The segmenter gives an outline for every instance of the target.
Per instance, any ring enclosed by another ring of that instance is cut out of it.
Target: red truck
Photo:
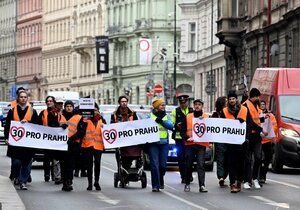
[[[284,165],[290,167],[300,167],[300,68],[258,68],[256,70],[251,83],[251,88],[256,87],[261,91],[261,99],[266,101],[267,108],[276,116],[278,127],[277,139],[274,142],[274,151],[272,163],[272,168],[274,172],[281,172]]]

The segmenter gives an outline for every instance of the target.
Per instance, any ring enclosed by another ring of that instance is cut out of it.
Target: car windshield
[[[283,96],[279,96],[280,113],[281,113],[282,120],[285,122],[290,122],[300,124],[300,114],[299,109],[300,99],[300,95],[287,95]]]

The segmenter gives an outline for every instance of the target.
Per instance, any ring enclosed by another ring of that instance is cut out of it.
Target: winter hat
[[[153,109],[154,108],[156,109],[162,104],[166,102],[161,98],[158,98],[156,99],[152,102]]]
[[[261,95],[260,91],[256,88],[252,88],[250,91],[249,96],[249,98],[257,97]]]
[[[236,92],[233,90],[229,90],[228,95],[227,94],[228,100],[231,96],[232,97],[238,98]]]
[[[200,99],[195,99],[193,102],[193,104],[197,103],[201,103],[203,106],[204,102]]]
[[[67,100],[64,105],[65,108],[67,105],[71,105],[74,109],[74,104],[71,100]]]

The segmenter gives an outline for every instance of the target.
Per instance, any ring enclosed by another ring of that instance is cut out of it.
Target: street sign
[[[162,93],[163,89],[163,88],[160,84],[156,84],[154,87],[154,92],[157,93]]]

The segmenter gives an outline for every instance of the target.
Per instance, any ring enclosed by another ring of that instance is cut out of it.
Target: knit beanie
[[[156,98],[158,99],[155,99],[152,103],[153,108],[156,109],[162,104],[166,102],[161,98]]]
[[[231,97],[233,97],[238,98],[236,92],[233,90],[229,90],[227,97],[229,99]]]
[[[65,108],[67,105],[71,105],[74,109],[74,104],[71,100],[67,100],[64,105]]]

